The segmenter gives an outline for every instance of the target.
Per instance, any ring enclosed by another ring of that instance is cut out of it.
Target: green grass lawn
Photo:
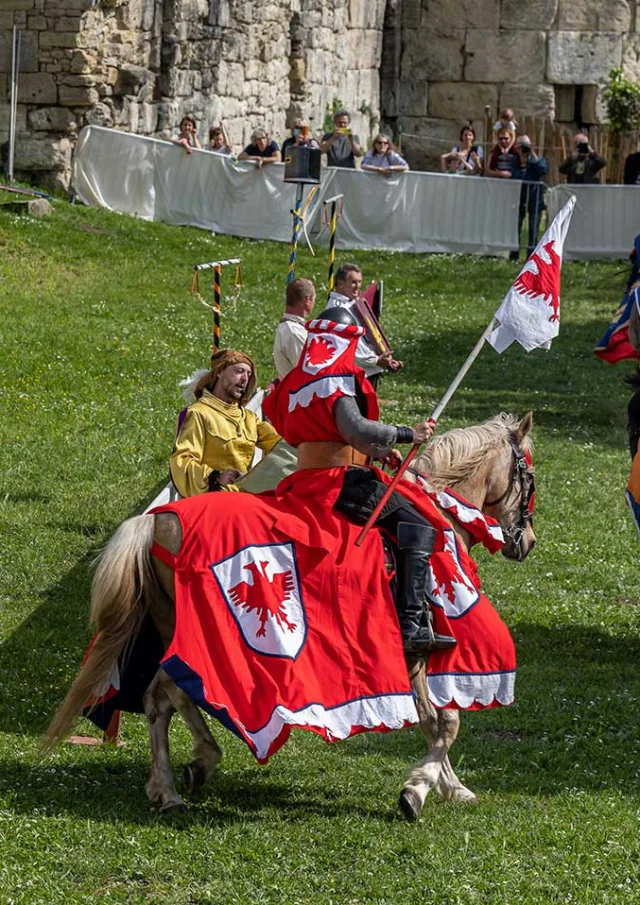
[[[477,422],[501,410],[535,413],[535,461],[538,471],[537,548],[522,566],[479,554],[485,590],[512,629],[520,654],[515,706],[466,716],[451,758],[462,779],[481,799],[476,809],[427,801],[420,823],[407,825],[395,804],[408,765],[425,752],[419,732],[361,736],[334,746],[299,731],[267,767],[258,767],[243,744],[221,729],[215,731],[226,752],[221,769],[185,815],[165,821],[153,814],[143,791],[150,758],[143,717],[124,718],[125,748],[114,749],[62,747],[46,762],[37,760],[38,737],[73,677],[90,636],[87,611],[91,559],[121,521],[142,509],[164,483],[180,396],[177,381],[208,362],[211,338],[210,313],[188,295],[193,263],[242,256],[244,287],[234,302],[229,272],[223,271],[223,341],[256,356],[263,386],[273,375],[271,341],[283,302],[289,249],[274,243],[243,241],[56,202],[54,215],[40,222],[0,212],[0,424],[2,429],[0,584],[0,903],[57,905],[96,902],[192,905],[216,903],[512,905],[639,902],[640,644],[638,638],[638,539],[622,498],[629,467],[625,432],[628,364],[612,369],[591,354],[621,296],[624,280],[619,263],[564,264],[561,334],[548,353],[511,349],[500,357],[487,347],[442,419],[442,428]],[[367,279],[385,278],[384,323],[406,370],[381,385],[382,418],[407,424],[429,414],[497,307],[518,269],[508,261],[468,257],[360,253],[338,256],[357,259]],[[297,273],[317,279],[320,298],[326,290],[326,254],[301,251]],[[190,759],[187,730],[176,719],[171,738],[176,767]]]

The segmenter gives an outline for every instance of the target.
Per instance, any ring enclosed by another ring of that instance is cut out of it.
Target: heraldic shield
[[[211,569],[246,644],[256,653],[295,660],[304,646],[307,634],[307,625],[294,546],[292,542],[246,546],[225,559],[211,565]]]

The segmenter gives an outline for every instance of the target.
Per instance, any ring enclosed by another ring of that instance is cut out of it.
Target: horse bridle
[[[514,436],[509,439],[513,457],[513,470],[512,479],[508,484],[504,492],[494,500],[485,500],[484,507],[495,507],[507,498],[515,485],[518,485],[520,501],[519,521],[503,528],[503,534],[517,546],[521,545],[528,521],[532,523],[535,498],[535,477],[529,470],[533,465],[531,456],[528,450],[523,450]],[[527,474],[531,480],[527,488]]]

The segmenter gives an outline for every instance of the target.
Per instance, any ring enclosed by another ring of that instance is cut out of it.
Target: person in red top
[[[307,323],[308,337],[298,363],[284,378],[275,382],[267,392],[263,405],[264,414],[289,444],[297,448],[298,469],[326,469],[328,485],[338,480],[341,486],[334,508],[353,522],[364,524],[383,494],[387,486],[374,468],[354,466],[354,449],[370,459],[385,459],[398,443],[425,443],[433,433],[434,423],[426,420],[413,427],[384,425],[378,422],[379,410],[375,391],[361,368],[355,365],[356,346],[364,330],[343,307],[325,309],[318,318]],[[398,589],[396,601],[405,652],[419,654],[456,645],[454,637],[434,633],[425,588],[427,571],[436,531],[403,493],[401,484],[383,509],[376,523],[390,538],[396,547]]]

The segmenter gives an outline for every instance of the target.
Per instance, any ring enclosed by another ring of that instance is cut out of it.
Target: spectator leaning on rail
[[[316,291],[312,281],[304,278],[296,278],[287,285],[285,311],[276,331],[273,354],[276,368],[279,377],[283,377],[297,364],[303,347],[308,337],[305,323],[312,313],[316,299]]]
[[[498,134],[498,143],[493,149],[489,158],[486,170],[486,174],[491,177],[498,178],[511,178],[514,171],[519,169],[520,165],[520,156],[513,147],[513,135],[508,129],[501,129]]]
[[[395,150],[389,137],[385,135],[379,134],[375,138],[371,149],[365,154],[361,165],[361,169],[387,177],[391,176],[395,173],[407,172],[409,167],[405,159]]]
[[[181,119],[179,135],[175,138],[171,139],[171,141],[182,146],[187,154],[191,154],[193,148],[202,149],[197,134],[197,126],[195,118],[192,114],[187,114]]]
[[[278,144],[274,140],[270,140],[268,132],[263,129],[256,129],[251,136],[251,142],[239,155],[238,160],[251,160],[255,162],[259,168],[265,165],[273,163],[280,162],[281,156]]]
[[[210,151],[228,156],[233,155],[233,150],[224,124],[221,120],[220,126],[212,126],[209,131]]]
[[[527,258],[531,255],[537,243],[539,232],[542,212],[544,208],[544,187],[542,180],[548,171],[547,160],[542,156],[538,157],[534,152],[530,138],[526,135],[521,135],[516,141],[515,147],[519,160],[519,167],[513,171],[512,178],[523,180],[520,196],[518,223],[518,235],[519,237],[526,213],[529,217]],[[511,254],[512,259],[518,259],[518,251]]]
[[[600,179],[598,174],[607,164],[606,158],[598,154],[590,147],[588,137],[585,133],[579,132],[573,137],[574,153],[563,161],[559,167],[559,172],[567,177],[567,182],[571,184],[600,184]]]
[[[211,358],[211,368],[197,384],[194,390],[197,401],[189,407],[177,437],[170,463],[172,479],[180,494],[184,497],[220,490],[235,491],[239,489],[235,482],[239,476],[249,470],[256,445],[266,453],[279,441],[279,436],[272,426],[244,407],[256,387],[256,368],[253,359],[241,352],[230,349],[217,352]]]
[[[301,119],[296,119],[293,123],[291,129],[291,136],[284,140],[282,147],[282,159],[285,159],[288,148],[294,145],[307,147],[315,149],[319,149],[319,144],[312,136],[310,124],[306,121]]]
[[[329,295],[327,307],[344,307],[351,311],[354,301],[361,295],[362,279],[362,273],[358,265],[346,263],[337,270],[335,281],[335,288]],[[365,371],[366,376],[370,378],[386,370],[394,372],[400,370],[403,366],[402,362],[394,359],[391,351],[379,354],[368,344],[364,337],[361,337],[358,342],[355,359],[356,364]]]
[[[467,125],[460,131],[460,144],[452,147],[451,151],[440,156],[442,172],[456,172],[466,175],[479,175],[483,168],[483,154],[482,147],[476,143],[476,135],[472,126]]]
[[[327,163],[328,167],[355,168],[355,158],[363,156],[359,137],[351,132],[350,117],[348,111],[342,110],[334,113],[334,131],[323,135],[320,147],[321,151],[327,154]]]

